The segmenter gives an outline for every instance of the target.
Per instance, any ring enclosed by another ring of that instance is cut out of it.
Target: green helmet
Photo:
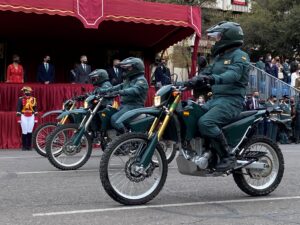
[[[95,70],[89,74],[89,79],[94,86],[102,84],[104,82],[109,80],[109,77],[107,71],[103,69],[97,69]]]
[[[208,37],[212,37],[216,39],[216,42],[212,49],[212,54],[215,56],[227,49],[234,47],[238,47],[243,45],[243,38],[244,36],[243,31],[239,23],[223,21],[210,28],[206,31]]]
[[[129,57],[120,62],[118,65],[119,66],[124,70],[124,76],[127,78],[140,74],[144,73],[145,69],[143,61],[139,58],[131,57]]]

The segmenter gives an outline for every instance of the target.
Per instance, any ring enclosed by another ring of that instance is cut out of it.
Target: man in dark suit
[[[113,67],[112,67],[108,69],[107,70],[107,71],[109,75],[109,80],[113,86],[117,85],[123,82],[122,73],[123,72],[122,69],[117,66],[120,62],[120,60],[118,59],[114,59],[113,62]]]
[[[171,84],[171,76],[169,68],[166,65],[166,60],[162,58],[160,63],[155,70],[154,74],[155,78],[155,86],[157,90],[163,86],[166,85]]]
[[[76,64],[74,69],[72,73],[72,82],[75,83],[87,83],[89,82],[89,78],[88,76],[91,72],[91,66],[87,64],[88,60],[86,55],[82,55],[80,58],[80,64]]]
[[[50,63],[50,56],[46,54],[43,60],[43,64],[42,62],[38,67],[37,76],[38,82],[40,82],[46,84],[52,83],[54,82],[55,70],[53,65],[51,64]]]
[[[261,108],[261,105],[259,103],[259,93],[258,91],[254,91],[251,98],[248,99],[246,103],[246,109],[249,110],[255,110]]]

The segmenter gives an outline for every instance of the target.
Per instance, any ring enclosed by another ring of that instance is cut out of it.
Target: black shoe
[[[234,168],[236,165],[236,159],[234,155],[230,156],[227,157],[223,158],[222,158],[219,164],[217,164],[215,168],[217,172],[224,172]]]
[[[26,146],[27,148],[26,143],[26,135],[24,134],[22,134],[22,151],[26,151]]]

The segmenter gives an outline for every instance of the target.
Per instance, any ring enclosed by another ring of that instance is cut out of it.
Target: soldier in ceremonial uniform
[[[22,130],[22,150],[31,150],[31,145],[32,133],[35,121],[35,115],[37,114],[37,110],[36,106],[37,106],[36,98],[32,96],[31,95],[32,91],[31,87],[25,86],[20,90],[25,94],[23,96],[18,99],[17,108],[17,116],[20,117],[20,122]]]

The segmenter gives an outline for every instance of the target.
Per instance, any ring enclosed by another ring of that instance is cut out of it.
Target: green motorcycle
[[[34,130],[32,138],[33,147],[36,151],[39,154],[44,157],[48,157],[45,149],[46,143],[46,138],[54,131],[56,127],[64,124],[68,122],[73,123],[79,123],[82,119],[77,116],[73,115],[65,115],[67,116],[61,118],[58,122],[46,122],[40,125]],[[66,111],[72,110],[77,107],[76,106],[77,102],[83,101],[85,97],[81,96],[77,96],[67,100],[63,102],[62,110],[56,110],[50,111],[44,114],[43,114],[42,118],[49,117],[47,116],[54,115],[58,115],[65,112]]]
[[[126,121],[140,114],[146,113],[156,117],[147,133],[126,133],[111,142],[102,156],[100,166],[100,179],[105,190],[110,197],[121,204],[132,205],[144,204],[153,199],[163,188],[168,172],[168,166],[165,155],[159,141],[163,139],[177,142],[180,147],[180,152],[176,160],[179,172],[185,175],[207,177],[216,176],[233,175],[234,180],[240,189],[251,196],[264,196],[275,190],[281,181],[284,171],[284,161],[282,153],[278,145],[271,140],[263,136],[255,136],[257,124],[269,115],[266,110],[250,111],[242,112],[239,116],[222,128],[236,158],[237,162],[235,167],[225,172],[219,172],[214,168],[220,160],[218,156],[218,145],[204,138],[198,133],[197,124],[198,119],[205,113],[197,103],[191,100],[185,101],[180,100],[185,87],[168,85],[161,88],[154,97],[154,107],[132,110],[121,116],[117,122]]]
[[[46,150],[48,158],[51,164],[57,168],[63,170],[74,170],[80,168],[87,162],[91,155],[94,144],[99,144],[103,151],[109,142],[116,137],[116,131],[111,127],[110,122],[111,117],[117,110],[114,104],[105,106],[101,105],[103,100],[109,98],[113,98],[116,96],[104,95],[91,95],[85,99],[85,107],[83,108],[65,111],[59,115],[57,119],[61,120],[67,116],[74,115],[78,117],[80,114],[83,118],[80,124],[70,123],[58,126],[49,136],[46,143]],[[146,132],[155,118],[153,116],[145,115],[142,117],[135,118],[125,124],[128,130],[133,131],[142,131]]]

